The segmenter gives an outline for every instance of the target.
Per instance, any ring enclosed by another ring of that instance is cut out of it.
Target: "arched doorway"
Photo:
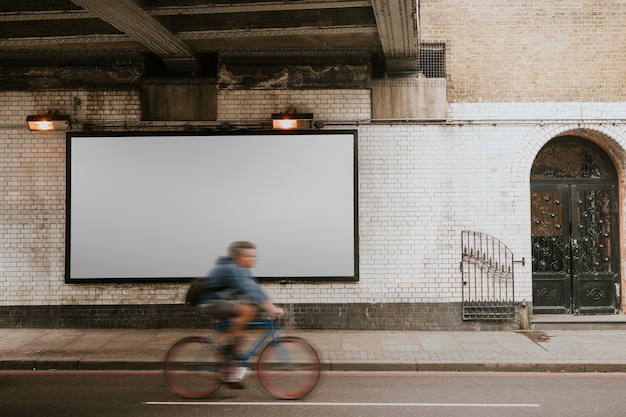
[[[562,136],[552,140],[541,149],[534,162],[531,172],[531,212],[533,308],[535,314],[613,314],[619,312],[620,304],[618,194],[618,181],[615,167],[606,153],[594,143],[575,136]]]

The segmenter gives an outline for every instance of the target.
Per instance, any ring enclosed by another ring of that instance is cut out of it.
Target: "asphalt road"
[[[222,388],[211,398],[199,401],[187,401],[170,393],[159,373],[145,372],[49,372],[0,372],[0,416],[5,417],[148,417],[196,416],[263,417],[310,417],[385,417],[433,417],[475,416],[512,417],[544,416],[557,417],[585,416],[622,417],[626,411],[626,374],[612,374],[438,373],[353,373],[343,372],[326,374],[319,388],[306,399],[298,401],[282,401],[274,399],[262,391],[254,377],[246,379],[246,390],[234,391]]]

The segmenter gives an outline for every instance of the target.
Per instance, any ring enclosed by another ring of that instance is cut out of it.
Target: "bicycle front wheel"
[[[199,337],[188,337],[180,340],[171,347],[166,356],[164,366],[164,375],[169,388],[175,393],[185,398],[202,398],[211,395],[220,387],[223,365],[223,361],[216,344],[205,338]]]
[[[315,348],[303,339],[295,337],[281,337],[265,346],[259,355],[257,371],[259,381],[262,387],[271,395],[280,399],[300,399],[309,394],[319,382],[321,374],[321,365],[318,353]]]

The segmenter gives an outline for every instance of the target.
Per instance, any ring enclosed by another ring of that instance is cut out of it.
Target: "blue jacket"
[[[235,295],[241,295],[247,298],[254,303],[261,303],[269,300],[268,296],[256,282],[249,269],[239,267],[231,257],[220,257],[217,261],[215,266],[206,276],[202,293],[199,304],[207,304],[217,299],[224,298],[229,298]]]

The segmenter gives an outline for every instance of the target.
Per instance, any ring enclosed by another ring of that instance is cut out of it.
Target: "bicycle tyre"
[[[257,365],[257,375],[262,388],[277,399],[300,399],[311,393],[318,383],[321,375],[321,364],[317,350],[309,343],[303,339],[296,337],[281,337],[265,346],[259,355]]]
[[[216,392],[221,384],[223,360],[215,343],[206,338],[198,337],[187,337],[178,341],[171,347],[166,355],[164,363],[164,375],[168,386],[175,393],[184,398],[204,398]]]

